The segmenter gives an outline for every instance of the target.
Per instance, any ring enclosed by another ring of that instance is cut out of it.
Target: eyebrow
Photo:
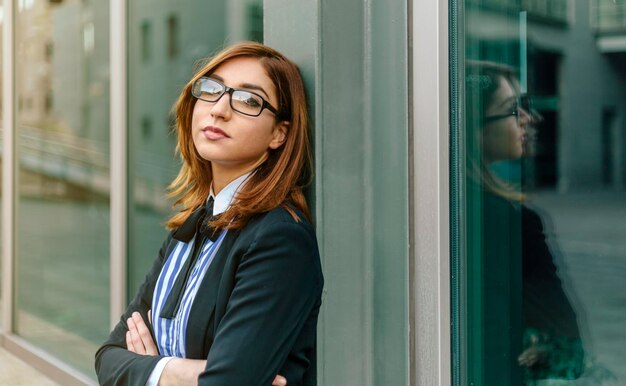
[[[238,86],[238,88],[243,88],[252,90],[256,90],[262,92],[269,100],[270,98],[267,92],[260,86],[254,84],[248,83],[243,83]],[[224,79],[218,75],[214,74],[210,75],[210,77],[211,77],[220,81],[220,82],[224,82]]]
[[[513,96],[509,97],[500,103],[497,107],[498,108],[504,106],[512,101],[517,102],[518,98],[517,96]]]

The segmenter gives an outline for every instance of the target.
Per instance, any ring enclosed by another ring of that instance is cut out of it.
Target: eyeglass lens
[[[253,93],[241,90],[232,89],[229,91],[230,95],[230,107],[234,110],[247,115],[257,116],[261,113],[263,106],[263,99],[259,96]],[[200,78],[193,84],[192,93],[196,98],[209,102],[217,102],[222,96],[226,90],[225,86],[215,80],[208,78]]]

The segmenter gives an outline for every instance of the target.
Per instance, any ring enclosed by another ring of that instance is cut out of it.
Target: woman
[[[258,43],[247,42],[235,45],[219,53],[194,75],[182,91],[176,105],[177,149],[183,159],[180,172],[170,187],[179,211],[166,222],[171,230],[142,286],[108,339],[96,354],[96,371],[102,385],[271,385],[299,385],[304,382],[313,356],[323,281],[317,244],[303,190],[310,180],[311,174],[308,116],[303,83],[296,65],[275,50]]]
[[[471,295],[480,300],[480,326],[469,327],[484,329],[481,341],[473,343],[482,350],[485,361],[485,373],[481,375],[484,385],[519,385],[539,379],[574,379],[581,375],[583,358],[577,317],[563,289],[552,254],[547,244],[542,220],[537,213],[525,204],[526,196],[497,177],[492,168],[496,162],[517,160],[527,154],[530,125],[539,118],[533,114],[527,98],[521,96],[514,71],[507,66],[486,62],[470,62],[467,66],[466,77],[467,157],[468,181],[468,240],[477,240],[476,245],[468,249],[468,263],[481,272],[480,291]]]

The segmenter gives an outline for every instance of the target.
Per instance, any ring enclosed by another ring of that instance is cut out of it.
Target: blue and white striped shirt
[[[188,243],[179,241],[164,265],[156,285],[152,306],[153,326],[159,352],[163,355],[185,358],[185,339],[188,317],[199,286],[221,243],[227,231],[223,230],[215,242],[206,239],[191,272],[184,290],[180,306],[174,318],[170,319],[159,317],[171,290],[177,275],[181,273],[181,268],[190,256],[195,242],[195,238]]]
[[[187,243],[179,240],[165,262],[156,284],[152,304],[152,322],[158,350],[160,354],[168,357],[159,361],[147,382],[146,386],[156,386],[163,370],[168,361],[174,357],[185,358],[186,328],[190,311],[200,285],[227,232],[223,230],[215,242],[207,238],[204,243],[196,261],[193,266],[185,287],[178,311],[174,317],[170,319],[159,317],[178,274],[180,273],[182,267],[193,251],[197,236]],[[251,173],[246,173],[230,183],[215,196],[211,193],[214,198],[213,215],[217,215],[224,212],[230,205],[234,196]]]

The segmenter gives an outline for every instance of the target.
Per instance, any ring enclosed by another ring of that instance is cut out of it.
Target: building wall
[[[20,135],[19,125],[35,125],[34,142],[53,137],[52,153],[38,152],[32,158],[22,157],[29,144],[22,139],[4,146],[21,171],[10,170],[24,186],[4,204],[5,224],[24,224],[11,233],[2,261],[21,262],[18,268],[1,271],[18,285],[4,286],[3,299],[18,299],[3,320],[17,320],[4,325],[5,346],[28,357],[30,362],[67,384],[90,383],[94,378],[90,354],[105,337],[113,296],[125,287],[130,297],[145,275],[164,233],[160,223],[169,211],[164,189],[179,166],[174,154],[170,109],[185,82],[191,77],[194,63],[233,41],[260,37],[292,58],[300,67],[307,84],[311,106],[316,157],[316,181],[308,193],[314,210],[327,284],[319,331],[317,384],[365,385],[406,384],[409,378],[409,225],[408,212],[409,179],[408,4],[339,3],[332,1],[266,1],[260,9],[260,1],[182,2],[139,0],[127,3],[127,115],[128,162],[126,168],[128,187],[121,195],[128,198],[124,216],[108,216],[119,207],[120,189],[109,181],[120,181],[109,154],[124,154],[120,140],[111,140],[120,128],[111,126],[110,88],[121,80],[112,76],[110,44],[116,24],[110,8],[113,1],[20,1],[15,55],[18,75],[16,96],[39,98],[4,129]],[[118,256],[119,245],[109,248],[120,226],[128,229],[126,255]],[[172,16],[178,26],[178,47],[172,54],[168,27]],[[112,266],[123,264],[129,277],[108,276]],[[33,216],[42,211],[52,214],[45,221],[33,222]],[[74,311],[87,310],[81,319],[76,311],[64,318],[68,301]],[[39,333],[54,328],[55,333],[39,341]],[[39,324],[27,324],[34,309]],[[55,314],[41,304],[58,304]],[[70,244],[66,237],[76,237],[81,245]],[[13,191],[17,187],[5,180],[4,188]],[[13,108],[13,100],[4,100],[4,107]],[[261,8],[265,16],[262,24],[257,19]],[[56,220],[72,227],[52,226]],[[31,347],[48,349],[45,354]],[[71,270],[74,280],[65,277]]]
[[[615,107],[618,118],[626,115],[626,97],[623,68],[612,63],[610,56],[600,51],[592,24],[593,18],[592,7],[588,1],[575,0],[568,3],[569,9],[565,24],[548,21],[533,17],[531,12],[528,17],[527,42],[530,51],[537,50],[551,53],[561,58],[557,71],[557,93],[553,96],[558,103],[559,109],[556,127],[546,129],[556,131],[557,142],[555,165],[557,180],[553,187],[562,191],[575,190],[588,185],[602,186],[603,180],[602,110],[608,107]],[[495,40],[508,41],[514,45],[514,50],[519,49],[515,42],[519,40],[520,22],[512,23],[510,15],[498,11],[468,10],[468,24],[473,29],[469,32],[477,39],[482,41]],[[626,175],[623,158],[624,144],[622,138],[617,154],[621,177]],[[622,132],[626,131],[623,119],[619,119]],[[618,188],[623,177],[615,178]],[[532,95],[535,90],[531,89],[527,90]],[[518,67],[519,63],[510,63]],[[538,63],[538,71],[542,70]]]
[[[459,95],[448,98],[449,67],[448,37],[466,33],[447,25],[448,13],[465,18],[470,37],[497,46],[501,41],[509,53],[519,49],[520,23],[511,17],[522,2],[492,1],[488,7],[459,15],[444,2],[340,2],[329,0],[266,0],[263,4],[263,23],[250,23],[259,12],[259,1],[182,2],[143,0],[128,2],[127,44],[128,98],[126,126],[128,149],[110,139],[113,130],[107,102],[111,85],[121,79],[111,79],[108,46],[111,34],[109,2],[57,1],[50,13],[41,1],[22,2],[24,25],[18,26],[22,47],[16,95],[36,98],[27,109],[5,99],[4,106],[22,109],[19,123],[61,130],[89,140],[77,146],[77,152],[92,148],[101,155],[113,148],[129,156],[126,166],[128,207],[122,219],[109,223],[109,193],[119,187],[63,180],[56,175],[45,176],[32,185],[66,192],[45,202],[58,211],[50,220],[65,219],[70,211],[96,228],[39,227],[45,237],[87,231],[91,238],[80,238],[89,258],[55,251],[46,244],[38,244],[29,267],[41,274],[35,279],[39,285],[55,267],[75,267],[86,262],[88,270],[76,275],[98,290],[79,292],[85,303],[96,304],[97,309],[87,314],[101,322],[96,329],[85,328],[81,351],[69,344],[74,354],[54,353],[49,358],[31,349],[43,345],[35,339],[13,345],[48,363],[48,372],[59,362],[83,369],[73,380],[93,379],[88,352],[103,338],[109,308],[107,287],[128,288],[128,297],[138,287],[165,232],[160,224],[169,211],[164,188],[177,170],[170,110],[182,86],[193,73],[193,64],[230,42],[258,37],[262,24],[264,42],[284,52],[298,64],[305,80],[312,114],[317,179],[307,194],[313,207],[326,281],[318,338],[317,385],[366,385],[451,384],[451,367],[458,364],[459,347],[450,348],[447,318],[450,285],[461,285],[445,271],[450,255],[450,225],[462,227],[462,210],[449,217],[448,199],[463,191],[447,191],[450,174],[461,173],[446,162],[462,153],[446,153],[454,141],[463,141],[452,122],[459,113],[446,103],[459,104]],[[624,72],[599,52],[591,28],[588,1],[571,1],[571,19],[529,15],[527,43],[534,49],[558,55],[558,132],[555,187],[562,192],[602,185],[603,151],[601,122],[603,107],[614,105],[619,118],[625,115]],[[109,232],[123,225],[128,227],[128,243],[124,256],[108,254]],[[20,261],[21,290],[29,290],[27,261],[8,248],[3,260]],[[114,260],[126,266],[128,277],[108,278],[109,264]],[[63,314],[52,321],[61,324],[62,342],[72,342],[72,325],[64,325]],[[16,216],[8,200],[3,207],[6,224],[14,224]],[[21,336],[20,327],[3,326],[8,341]],[[84,190],[78,199],[60,188],[77,185]],[[45,113],[47,94],[52,95],[52,112]],[[170,19],[179,28],[175,39],[170,35]],[[51,64],[45,57],[49,42],[54,51]],[[21,237],[33,228],[24,227],[12,233]],[[75,258],[76,264],[60,264],[67,255]],[[618,132],[623,132],[626,119],[620,118]],[[15,181],[2,187],[13,192]],[[105,176],[112,161],[105,158]],[[71,299],[60,292],[54,299]],[[433,306],[426,311],[415,304]],[[14,272],[3,270],[4,279]],[[31,174],[19,174],[25,182]],[[92,29],[94,50],[90,50]],[[623,138],[617,153],[623,152]]]

